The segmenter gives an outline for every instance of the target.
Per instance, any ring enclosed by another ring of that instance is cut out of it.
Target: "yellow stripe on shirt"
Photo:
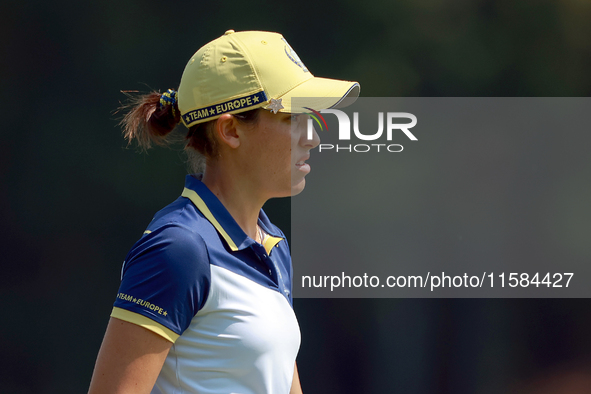
[[[111,316],[112,317],[138,325],[147,329],[161,336],[167,340],[173,343],[178,339],[180,335],[176,334],[171,330],[149,318],[137,313],[133,312],[117,307],[113,307],[112,311]]]
[[[190,199],[193,203],[218,231],[226,241],[228,245],[232,251],[237,251],[238,247],[216,219],[209,209],[206,204],[196,192],[185,187],[181,195],[182,196]]]

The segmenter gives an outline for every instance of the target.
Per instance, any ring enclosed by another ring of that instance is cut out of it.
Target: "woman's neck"
[[[253,239],[257,240],[257,224],[260,211],[266,201],[258,195],[253,183],[246,178],[222,169],[218,167],[212,167],[208,166],[203,176],[202,181],[209,189],[221,202],[244,232]]]

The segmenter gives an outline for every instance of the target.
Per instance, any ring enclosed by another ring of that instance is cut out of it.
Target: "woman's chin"
[[[294,196],[299,194],[304,190],[305,186],[305,178],[302,178],[302,179],[294,183],[292,183],[291,192],[291,196]]]

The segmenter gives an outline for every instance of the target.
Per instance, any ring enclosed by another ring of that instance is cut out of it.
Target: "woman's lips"
[[[301,159],[295,164],[297,169],[300,171],[307,173],[309,173],[311,169],[310,165],[304,162],[309,159],[310,156],[308,155]]]

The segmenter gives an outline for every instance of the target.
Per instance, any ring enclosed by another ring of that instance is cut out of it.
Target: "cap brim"
[[[281,96],[283,108],[280,112],[299,113],[311,112],[306,108],[310,108],[318,111],[331,108],[341,108],[353,104],[359,95],[360,89],[360,85],[356,82],[314,77],[313,77],[289,91]]]

